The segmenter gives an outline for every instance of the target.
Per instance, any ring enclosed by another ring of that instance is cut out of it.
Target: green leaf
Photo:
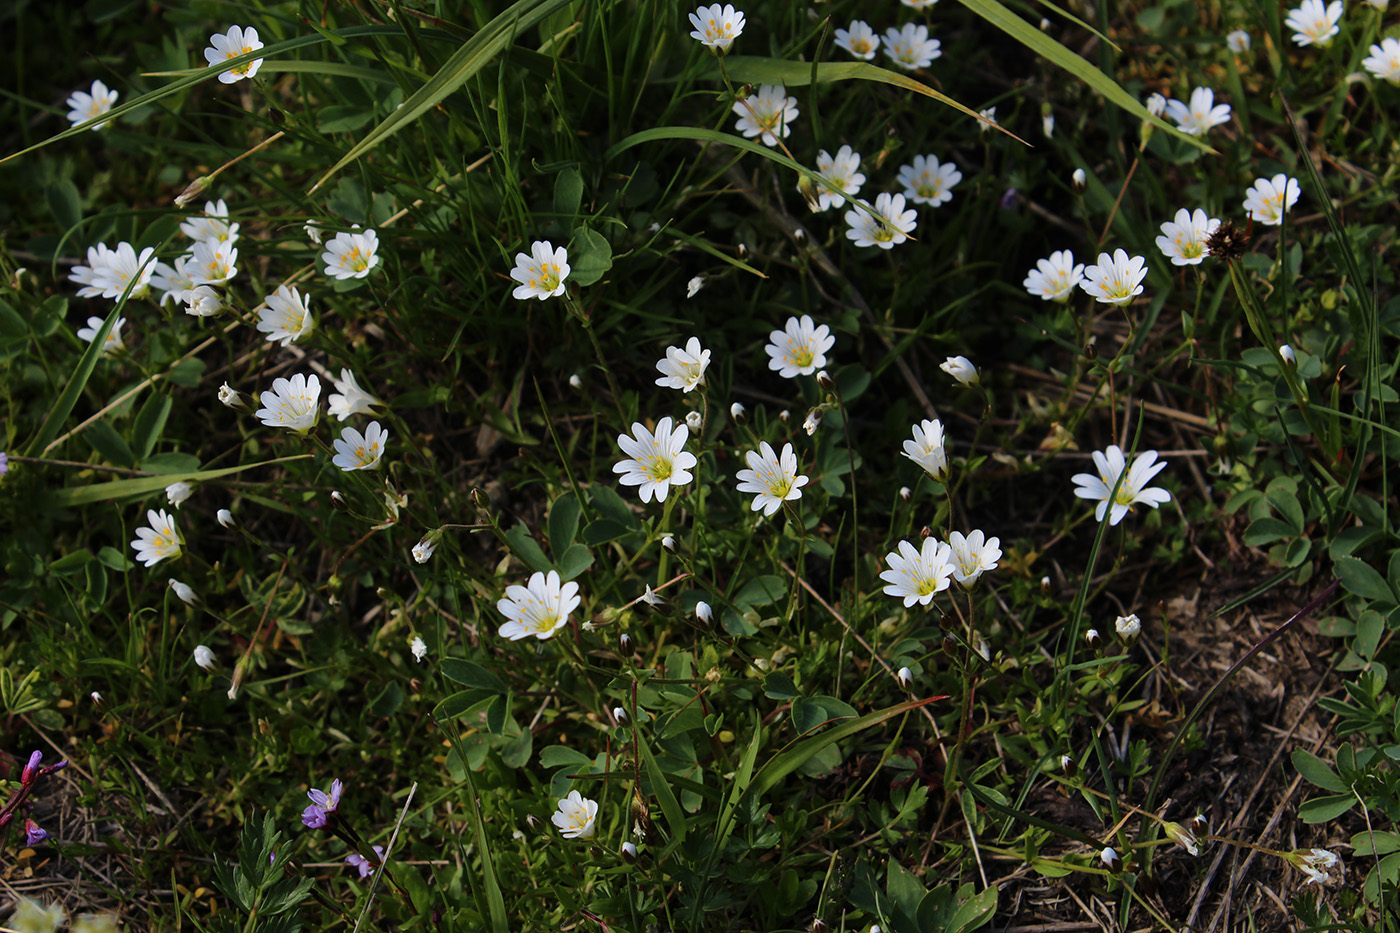
[[[1298,748],[1292,752],[1292,761],[1295,768],[1302,777],[1317,787],[1337,793],[1349,793],[1349,788],[1336,773],[1330,765],[1314,754],[1304,749]]]
[[[165,474],[157,476],[115,481],[53,491],[46,493],[37,505],[45,508],[56,507],[68,507],[148,495],[161,490],[176,480],[188,481],[194,483],[206,483],[251,469],[312,458],[312,454],[299,454],[291,456],[233,467],[194,472]]]
[[[515,525],[503,534],[514,553],[534,571],[546,572],[555,568],[545,555],[543,551],[530,535],[528,527],[522,522]]]
[[[136,459],[143,460],[150,457],[164,429],[173,405],[172,399],[168,395],[153,394],[142,407],[134,422],[133,431]]]
[[[642,753],[653,793],[656,797],[671,831],[672,841],[678,843],[684,840],[688,828],[684,813],[668,783],[666,774],[659,766],[652,752],[648,741],[639,735],[637,745]]]
[[[1400,834],[1387,831],[1372,831],[1368,830],[1354,835],[1351,841],[1356,856],[1377,857],[1400,851]]]
[[[1245,531],[1243,538],[1245,544],[1252,547],[1262,546],[1277,540],[1293,538],[1298,533],[1296,529],[1285,522],[1272,517],[1265,517],[1252,522]]]
[[[858,715],[856,710],[839,699],[827,696],[801,697],[792,704],[792,716],[794,725],[800,735],[805,734],[828,723],[836,720],[853,718]]]
[[[626,501],[611,486],[594,486],[589,491],[589,498],[592,505],[601,515],[621,525],[629,531],[640,530],[639,520]]]
[[[553,196],[554,213],[561,219],[574,218],[578,213],[584,190],[583,176],[575,166],[569,166],[560,171],[556,177]]]
[[[554,745],[547,747],[540,752],[539,763],[541,767],[549,769],[561,767],[585,767],[591,765],[592,759],[588,756],[576,749],[565,746]]]
[[[587,227],[578,227],[568,245],[568,253],[570,268],[570,280],[582,286],[592,285],[602,278],[612,267],[612,254],[610,244],[601,234]]]
[[[741,610],[769,605],[785,596],[787,591],[782,579],[774,575],[764,575],[755,578],[745,585],[734,598],[734,605]]]
[[[309,189],[313,193],[341,169],[409,125],[434,108],[509,46],[517,36],[527,31],[542,19],[567,6],[572,0],[520,0],[492,19],[457,50],[434,76],[411,96],[393,113],[358,142]],[[348,34],[348,30],[341,30],[340,35]]]
[[[451,694],[438,703],[433,712],[434,718],[440,721],[450,720],[462,716],[475,707],[490,699],[491,695],[481,690],[469,690]]]
[[[568,547],[560,558],[558,568],[562,580],[567,581],[575,579],[592,565],[594,558],[589,548],[582,544],[573,544]]]
[[[504,693],[507,689],[506,684],[492,672],[477,664],[460,658],[447,658],[440,662],[439,669],[445,677],[455,683],[470,687]]]
[[[533,733],[528,729],[523,729],[520,735],[505,744],[500,751],[501,758],[506,767],[513,769],[521,768],[527,764],[531,756],[533,744]]]
[[[568,492],[555,499],[550,508],[548,519],[548,527],[550,547],[556,558],[560,558],[564,552],[575,539],[581,512],[581,504],[573,492]]]
[[[1371,600],[1392,603],[1396,602],[1395,597],[1385,580],[1375,569],[1365,562],[1352,555],[1334,557],[1334,569],[1343,586],[1348,592]]]
[[[82,211],[81,196],[76,186],[71,180],[61,179],[50,185],[46,191],[49,206],[61,229],[70,229],[75,227],[82,221]]]
[[[969,933],[987,924],[994,916],[998,900],[998,890],[994,885],[963,901],[948,924],[944,929],[944,933]]]
[[[1356,797],[1349,794],[1329,796],[1314,798],[1303,803],[1299,810],[1299,816],[1306,823],[1322,823],[1335,819],[1348,811],[1358,802]]]
[[[1304,531],[1304,514],[1296,495],[1297,483],[1289,478],[1279,477],[1270,482],[1265,493],[1267,500],[1298,535]]]
[[[49,446],[73,409],[91,377],[111,329],[124,310],[129,294],[128,290],[109,314],[79,359],[57,400],[52,405],[38,431],[25,448],[26,455],[33,457],[47,454]]]
[[[582,543],[589,546],[595,546],[616,540],[630,533],[626,526],[610,518],[600,518],[588,524],[583,530],[581,537]]]
[[[777,672],[771,672],[764,678],[763,687],[765,695],[771,699],[782,701],[793,699],[800,695],[792,680],[785,675]]]
[[[92,424],[82,435],[84,440],[109,463],[128,468],[134,467],[136,463],[135,454],[120,433],[106,419]]]

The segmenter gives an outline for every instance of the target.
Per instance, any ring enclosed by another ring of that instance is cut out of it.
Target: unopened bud
[[[699,432],[703,425],[703,416],[701,412],[697,411],[692,411],[686,414],[685,420],[688,428],[694,432]]]
[[[1059,761],[1062,772],[1069,776],[1074,776],[1077,772],[1077,763],[1073,757],[1067,754],[1061,756]]]
[[[1135,613],[1125,616],[1121,616],[1116,619],[1115,626],[1116,633],[1125,645],[1132,645],[1139,637],[1141,630],[1141,621]]]
[[[193,181],[175,198],[174,202],[177,207],[183,208],[200,195],[208,188],[212,180],[210,176],[200,176]]]
[[[903,501],[908,502],[912,497],[912,489],[907,486],[902,486],[899,490],[898,494]]]
[[[474,487],[469,494],[469,500],[474,507],[478,509],[484,510],[488,508],[490,504],[489,497],[478,487]]]
[[[1191,856],[1199,856],[1201,851],[1195,834],[1177,822],[1163,822],[1163,829],[1172,841],[1183,847]]]
[[[960,644],[956,637],[949,633],[945,633],[941,642],[944,652],[954,657],[959,651]]]
[[[713,623],[713,611],[710,605],[704,601],[699,601],[695,607],[695,616],[700,624],[708,626]]]
[[[333,507],[339,511],[343,512],[348,510],[348,505],[342,494],[338,490],[332,492],[330,497]]]
[[[785,424],[789,423],[791,417],[790,410],[784,409],[779,412],[779,420]]]
[[[1279,347],[1279,353],[1285,364],[1291,367],[1296,366],[1296,358],[1294,350],[1288,344],[1284,344]]]
[[[236,528],[237,520],[229,509],[219,509],[216,514],[216,518],[219,524],[228,529]]]
[[[836,384],[834,380],[826,370],[820,370],[816,375],[816,380],[820,388],[827,392],[834,392],[836,388]]]
[[[1189,828],[1196,836],[1209,835],[1209,822],[1203,813],[1199,813],[1189,822]]]
[[[612,713],[615,720],[620,724],[625,724],[628,720],[628,715],[626,711],[623,707],[614,707]]]
[[[1072,174],[1072,186],[1076,192],[1083,192],[1087,186],[1087,174],[1083,168],[1076,168]]]
[[[821,198],[818,184],[812,177],[805,174],[799,177],[798,190],[812,212],[821,212]]]
[[[1040,588],[1042,596],[1048,597],[1052,595],[1053,589],[1051,579],[1047,574],[1041,578],[1040,584]]]
[[[675,537],[671,535],[666,535],[661,540],[662,547],[669,551],[674,552],[677,546]]]
[[[736,424],[744,424],[747,420],[747,415],[745,407],[740,402],[734,402],[730,407],[730,415]]]
[[[931,537],[933,533],[932,528],[926,525],[920,529],[919,536],[922,541]]]
[[[907,667],[901,667],[897,673],[897,679],[901,686],[907,690],[912,686],[914,678],[911,670]]]
[[[622,859],[629,864],[634,864],[638,858],[638,852],[637,847],[631,841],[622,843],[620,852]]]
[[[628,633],[624,632],[618,636],[618,643],[619,653],[625,657],[630,657],[634,651],[633,644],[633,640]]]
[[[693,298],[703,287],[705,283],[704,277],[698,275],[687,281],[687,298]]]
[[[1086,642],[1092,650],[1099,650],[1103,645],[1103,641],[1097,629],[1090,628],[1086,633],[1085,638]]]
[[[568,382],[571,388],[577,391],[581,391],[583,388],[583,383],[581,378],[577,373],[570,375]]]
[[[1122,870],[1122,860],[1114,848],[1110,846],[1103,849],[1100,856],[1102,862],[1109,871],[1116,874]]]

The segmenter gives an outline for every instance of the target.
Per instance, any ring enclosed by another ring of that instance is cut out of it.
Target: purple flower
[[[49,833],[43,829],[32,819],[26,819],[25,823],[26,841],[26,846],[31,848],[49,839]]]
[[[352,854],[346,857],[346,863],[357,868],[361,880],[365,879],[382,864],[384,852],[383,847],[374,845],[373,850],[378,860],[373,863],[358,853]]]
[[[1013,187],[1008,187],[1000,199],[1000,205],[1001,209],[1006,210],[1012,209],[1015,205],[1019,197],[1017,190]]]
[[[303,811],[302,820],[307,828],[318,829],[323,828],[327,825],[330,816],[337,811],[343,788],[342,782],[338,779],[334,779],[329,794],[314,788],[307,792],[307,796],[313,803]]]
[[[41,750],[34,750],[31,755],[21,774],[21,784],[24,786],[29,786],[33,784],[37,777],[43,755]]]
[[[7,453],[3,451],[0,451],[0,477],[2,477],[9,472],[9,462]]]

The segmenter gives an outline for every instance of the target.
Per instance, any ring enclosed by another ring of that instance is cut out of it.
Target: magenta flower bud
[[[31,755],[21,774],[21,784],[26,787],[32,785],[37,777],[42,759],[42,751],[34,750]]]

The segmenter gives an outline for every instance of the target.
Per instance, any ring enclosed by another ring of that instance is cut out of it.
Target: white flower
[[[847,29],[836,28],[834,40],[835,44],[854,57],[864,60],[873,60],[880,45],[880,39],[866,22],[859,20],[854,20]]]
[[[1139,453],[1118,488],[1116,496],[1111,493],[1127,465],[1123,451],[1116,445],[1111,445],[1105,452],[1093,451],[1093,459],[1098,474],[1081,473],[1071,477],[1076,486],[1074,493],[1079,498],[1100,500],[1096,510],[1096,519],[1101,522],[1109,508],[1111,495],[1112,510],[1109,519],[1111,525],[1117,525],[1135,504],[1144,504],[1157,509],[1160,504],[1170,501],[1172,495],[1163,489],[1147,485],[1166,465],[1165,461],[1158,462],[1157,451],[1150,450]]]
[[[1214,234],[1221,223],[1220,219],[1210,218],[1201,208],[1192,212],[1182,208],[1176,214],[1174,220],[1161,225],[1162,235],[1156,238],[1156,246],[1171,259],[1172,263],[1179,266],[1199,264],[1210,253],[1206,242],[1210,235]]]
[[[980,381],[980,376],[974,364],[967,358],[963,356],[950,356],[940,365],[940,369],[947,373],[964,386],[971,386],[978,385]]]
[[[705,385],[705,372],[711,359],[711,351],[703,349],[697,337],[690,337],[684,349],[670,345],[666,350],[664,359],[657,361],[656,368],[663,376],[655,380],[655,385],[681,390],[688,393],[697,387]]]
[[[703,287],[705,283],[703,276],[698,275],[693,277],[687,282],[686,293],[686,298],[693,298]]]
[[[646,584],[644,593],[640,598],[641,601],[652,607],[658,607],[662,606],[666,603],[666,599],[653,591],[650,585]]]
[[[842,193],[853,196],[858,193],[866,178],[860,171],[861,156],[848,145],[843,145],[833,158],[825,149],[819,151],[816,161],[818,176],[817,204],[813,209],[818,213],[843,203]]]
[[[197,645],[193,652],[193,658],[196,664],[206,671],[215,666],[216,662],[213,652],[206,645]]]
[[[908,240],[907,235],[915,229],[917,221],[917,211],[911,208],[906,210],[905,197],[901,194],[882,193],[877,196],[873,215],[865,209],[851,209],[844,216],[849,228],[845,235],[857,246],[877,246],[883,249],[889,249]]]
[[[237,265],[238,251],[231,241],[204,240],[195,244],[191,254],[191,277],[194,284],[225,284],[237,274]]]
[[[717,54],[723,54],[728,51],[737,37],[741,35],[746,22],[743,14],[728,3],[723,7],[716,3],[708,7],[700,7],[688,17],[695,28],[689,35]]]
[[[1324,6],[1323,0],[1303,0],[1301,6],[1290,11],[1283,23],[1294,31],[1293,40],[1299,46],[1315,45],[1324,48],[1340,31],[1339,22],[1343,12],[1343,3],[1339,0],[1334,0]]]
[[[1379,11],[1384,11],[1388,8],[1389,0],[1362,0],[1368,5]]]
[[[887,554],[885,558],[889,568],[879,575],[887,584],[883,589],[884,594],[903,599],[906,609],[916,604],[928,605],[936,594],[949,588],[954,568],[950,561],[951,550],[948,544],[941,543],[931,536],[923,540],[922,547],[918,550],[907,540],[900,541],[896,550]]]
[[[155,270],[154,248],[148,246],[138,255],[131,244],[122,242],[113,250],[107,252],[103,258],[100,270],[94,269],[93,284],[104,298],[119,299],[131,282],[131,298],[143,297],[148,291],[148,284]]]
[[[119,95],[117,91],[108,89],[102,81],[96,79],[91,86],[91,92],[76,91],[65,101],[70,110],[66,118],[75,126],[101,116],[109,112],[115,104]],[[95,125],[90,129],[99,130],[106,126],[111,121],[104,121]]]
[[[575,789],[566,798],[558,800],[558,812],[552,815],[551,820],[565,838],[589,839],[595,834],[598,802],[584,797]]]
[[[783,330],[773,330],[764,351],[770,357],[769,366],[770,370],[778,371],[783,378],[794,378],[799,375],[811,375],[826,365],[826,352],[834,346],[835,338],[831,336],[827,325],[815,325],[811,316],[805,314],[800,317],[793,316],[788,319]]]
[[[204,50],[204,56],[209,66],[220,66],[230,60],[262,48],[256,29],[251,27],[245,29],[236,25],[230,27],[226,34],[213,34],[210,38],[210,47]],[[261,65],[262,59],[255,60],[224,71],[218,75],[218,81],[227,84],[231,84],[243,79],[253,77]]]
[[[903,455],[914,461],[936,480],[941,480],[947,475],[948,466],[943,426],[939,420],[926,420],[912,427],[913,439],[903,441]]]
[[[218,398],[221,404],[236,410],[244,407],[245,403],[243,399],[242,394],[230,386],[225,381],[218,390]]]
[[[1301,850],[1292,853],[1290,858],[1308,877],[1304,884],[1313,883],[1324,884],[1330,879],[1327,871],[1341,864],[1341,858],[1329,850],[1318,848],[1311,848],[1306,854]]]
[[[537,241],[532,244],[531,254],[517,253],[515,257],[515,265],[510,274],[511,278],[520,283],[513,291],[513,297],[517,299],[537,298],[541,300],[562,295],[565,290],[564,281],[571,270],[567,260],[567,249],[563,247],[555,249],[549,241]]]
[[[781,506],[783,501],[801,499],[801,488],[809,482],[809,478],[798,473],[798,462],[791,443],[786,443],[780,455],[776,454],[767,441],[760,443],[760,451],[748,451],[745,455],[749,468],[738,472],[738,492],[756,494],[751,506],[751,511],[763,509],[766,516],[772,516]]]
[[[226,528],[231,529],[235,528],[237,523],[232,513],[229,509],[219,509],[216,514],[216,519],[220,525]]]
[[[223,309],[223,303],[221,297],[210,285],[197,285],[186,293],[185,298],[187,314],[199,317],[213,316]]]
[[[1141,629],[1141,621],[1135,613],[1117,617],[1115,621],[1115,630],[1118,636],[1126,643],[1130,643],[1140,635]]]
[[[343,422],[355,414],[374,415],[374,407],[383,405],[382,401],[364,391],[358,384],[356,378],[349,369],[342,368],[339,379],[331,378],[337,393],[328,396],[328,412]]]
[[[1043,135],[1049,138],[1053,137],[1055,123],[1055,119],[1053,113],[1047,112],[1042,115],[1042,125]]]
[[[1233,52],[1238,54],[1250,51],[1252,39],[1250,35],[1247,31],[1237,29],[1230,32],[1226,37],[1228,49]]]
[[[777,146],[780,139],[788,137],[791,131],[791,123],[797,119],[799,112],[797,98],[787,96],[784,85],[763,85],[759,86],[758,93],[733,104],[732,111],[739,116],[736,127],[746,138],[759,136],[762,143],[771,147]]]
[[[704,420],[702,413],[698,411],[689,411],[685,417],[685,423],[692,431],[699,432],[703,426]]]
[[[509,620],[498,630],[501,636],[511,640],[518,640],[532,635],[540,640],[547,640],[560,628],[567,624],[569,615],[580,603],[578,583],[572,581],[562,584],[557,571],[552,570],[547,573],[535,572],[530,578],[527,586],[512,585],[507,588],[505,597],[498,601],[497,610]]]
[[[1386,80],[1396,85],[1400,85],[1400,39],[1393,37],[1384,37],[1380,44],[1369,46],[1370,56],[1361,61],[1362,66],[1376,78]]]
[[[1294,351],[1289,344],[1284,344],[1279,347],[1279,353],[1285,364],[1292,366],[1296,366],[1296,356]]]
[[[428,648],[423,639],[419,636],[414,636],[410,644],[410,650],[416,662],[421,663],[428,652]]]
[[[436,548],[438,542],[430,535],[421,539],[411,550],[412,557],[418,564],[424,564],[430,559]]]
[[[79,297],[96,297],[102,294],[103,288],[96,284],[98,279],[105,274],[114,254],[104,243],[99,242],[96,246],[87,248],[87,265],[76,265],[68,276],[70,281],[83,286],[77,293]]]
[[[1085,269],[1086,281],[1080,282],[1080,287],[1099,302],[1125,306],[1136,296],[1144,292],[1141,283],[1147,272],[1144,258],[1139,256],[1129,257],[1125,250],[1119,248],[1112,254],[1100,253],[1096,264]]]
[[[1084,265],[1075,263],[1072,250],[1061,250],[1052,253],[1048,259],[1038,260],[1036,269],[1030,270],[1023,282],[1023,286],[1030,294],[1038,296],[1045,300],[1051,300],[1062,303],[1068,300],[1075,287],[1083,281]]]
[[[182,503],[188,499],[192,492],[192,487],[188,482],[178,481],[167,486],[165,490],[169,504],[177,509]]]
[[[377,252],[378,246],[377,234],[372,228],[361,232],[340,232],[327,244],[326,249],[321,255],[325,274],[338,279],[365,278],[380,262]]]
[[[1199,87],[1192,90],[1189,106],[1177,100],[1169,100],[1166,104],[1166,114],[1177,123],[1184,133],[1195,136],[1206,134],[1212,127],[1229,122],[1231,108],[1229,104],[1214,104],[1214,96],[1211,88]]]
[[[698,601],[694,610],[697,621],[703,625],[708,625],[712,623],[713,619],[713,611],[710,605],[704,601]]]
[[[236,242],[239,238],[240,225],[236,223],[230,224],[228,220],[228,208],[224,199],[216,201],[208,201],[202,214],[190,216],[180,224],[180,231],[194,241],[215,240],[219,242]]]
[[[912,164],[901,166],[898,172],[898,180],[904,189],[903,194],[915,203],[936,207],[951,200],[953,195],[951,189],[962,180],[962,173],[951,163],[940,163],[936,155],[915,156]]]
[[[184,304],[188,299],[188,292],[196,286],[193,276],[192,256],[185,255],[176,259],[173,266],[157,261],[148,285],[163,293],[158,303],[163,306],[172,299],[176,304]]]
[[[967,589],[971,589],[984,572],[995,569],[1002,554],[997,537],[987,538],[981,530],[975,530],[966,537],[955,531],[949,535],[949,543],[953,578]]]
[[[977,115],[979,122],[979,130],[984,136],[999,125],[996,118],[996,105],[979,111]]]
[[[168,584],[178,598],[187,604],[194,605],[197,601],[197,597],[193,589],[186,584],[173,578],[169,578]]]
[[[889,27],[884,37],[885,54],[898,66],[906,70],[914,70],[926,67],[935,59],[941,56],[940,40],[929,38],[928,27],[919,24],[907,23],[899,31]]]
[[[272,427],[284,427],[303,434],[316,424],[318,413],[318,405],[321,388],[319,378],[313,374],[309,376],[297,374],[289,378],[275,378],[271,391],[263,391],[260,396],[263,407],[254,414],[264,425]]]
[[[659,420],[654,434],[639,422],[632,425],[633,436],[618,435],[618,445],[627,457],[613,465],[613,472],[621,474],[619,481],[623,486],[639,486],[639,496],[644,503],[649,502],[654,494],[658,502],[665,502],[671,486],[687,485],[694,476],[688,471],[698,463],[695,455],[685,451],[684,447],[689,435],[689,428],[684,423],[672,429],[672,419],[668,416]]]
[[[374,421],[370,423],[363,434],[351,427],[344,428],[341,433],[341,437],[333,441],[336,454],[333,458],[333,463],[343,471],[365,470],[375,467],[383,456],[389,435],[378,422]]]
[[[1168,101],[1162,94],[1154,92],[1150,94],[1146,101],[1146,108],[1151,115],[1160,117],[1164,113]]]
[[[1271,178],[1258,178],[1254,185],[1246,189],[1246,197],[1243,203],[1243,208],[1250,213],[1250,218],[1264,225],[1276,226],[1282,224],[1284,212],[1292,208],[1300,196],[1301,189],[1298,181],[1280,172]]]
[[[147,517],[149,528],[145,527],[136,529],[137,538],[129,543],[136,552],[136,559],[148,568],[163,560],[178,556],[181,552],[182,542],[172,516],[163,511],[148,510]]]
[[[310,333],[314,322],[309,310],[309,296],[302,296],[296,288],[280,284],[274,294],[263,297],[264,306],[258,310],[259,319],[256,328],[259,332],[265,333],[269,342],[280,342],[284,347]]]
[[[802,426],[803,430],[810,436],[814,435],[822,421],[822,415],[821,410],[817,408],[813,408],[809,412]]]
[[[126,322],[125,318],[119,317],[114,323],[104,342],[102,355],[111,355],[123,349],[124,345],[121,331]],[[91,344],[105,320],[94,316],[87,319],[87,326],[76,331],[76,336]]]

